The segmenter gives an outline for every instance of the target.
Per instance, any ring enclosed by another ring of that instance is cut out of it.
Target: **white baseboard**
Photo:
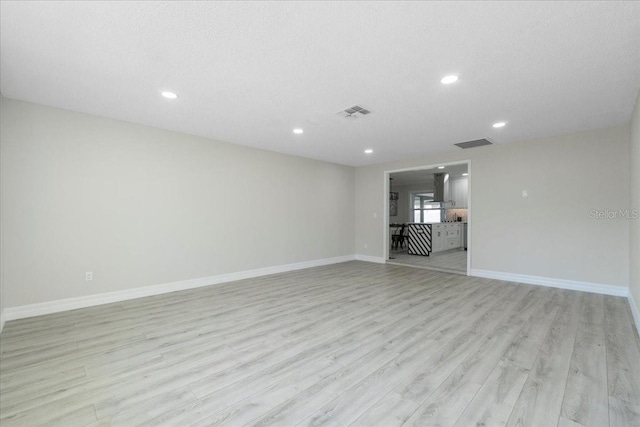
[[[4,312],[3,322],[42,315],[122,301],[173,292],[263,276],[308,268],[356,260],[355,254],[337,257],[321,259],[296,263],[262,268],[207,277],[168,283],[80,297],[65,299],[14,307],[7,307]]]
[[[640,335],[640,309],[638,305],[634,299],[632,293],[630,292],[629,291],[628,300],[631,310],[634,322],[635,322],[636,329]]]
[[[499,280],[552,287],[556,288],[581,291],[607,295],[627,297],[629,295],[628,288],[620,286],[593,283],[535,276],[507,273],[487,270],[471,269],[470,276],[480,277]]]
[[[380,257],[357,254],[262,268],[195,279],[194,279],[92,295],[14,307],[8,307],[0,313],[0,333],[4,329],[5,322],[13,320],[117,302],[218,284],[308,268],[345,262],[355,260],[384,264],[384,258]],[[625,287],[542,277],[507,273],[487,270],[471,269],[471,276],[581,291],[610,295],[627,297],[637,329],[640,331],[640,312],[630,292]]]
[[[385,262],[384,258],[382,257],[370,256],[368,255],[356,254],[355,257],[356,260],[375,263],[384,264]]]

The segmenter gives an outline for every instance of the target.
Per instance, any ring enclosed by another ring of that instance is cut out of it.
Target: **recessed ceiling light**
[[[179,96],[176,93],[168,91],[164,91],[160,93],[162,96],[168,99],[175,99]]]
[[[505,126],[507,124],[504,122],[498,122],[491,125],[495,128],[501,128]]]
[[[462,173],[462,176],[468,176],[468,173]]]
[[[296,134],[301,134],[303,133],[303,129],[297,128],[295,129],[293,129],[293,133]]]
[[[365,149],[364,152],[366,154],[372,154],[373,152],[373,150],[371,149]]]
[[[439,166],[438,169],[443,169],[446,167],[444,166]]]
[[[459,77],[456,75],[449,75],[442,78],[441,81],[442,84],[451,84],[457,81],[458,81]]]

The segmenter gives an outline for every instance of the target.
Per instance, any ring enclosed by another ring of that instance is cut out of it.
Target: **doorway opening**
[[[468,275],[471,267],[471,247],[470,243],[471,217],[471,160],[457,161],[397,170],[384,171],[384,201],[385,199],[383,240],[384,244],[384,258],[387,263]]]

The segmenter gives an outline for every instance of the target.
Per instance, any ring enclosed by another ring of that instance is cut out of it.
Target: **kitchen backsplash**
[[[457,218],[461,217],[463,222],[467,222],[467,214],[468,210],[466,209],[448,209],[447,212],[447,216],[446,220],[449,221],[455,221],[456,216]]]

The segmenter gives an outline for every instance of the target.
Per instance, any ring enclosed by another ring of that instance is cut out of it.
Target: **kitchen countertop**
[[[467,222],[465,221],[451,221],[449,222],[443,222],[425,223],[417,223],[411,222],[406,224],[426,224],[430,225],[445,224],[467,224]]]

